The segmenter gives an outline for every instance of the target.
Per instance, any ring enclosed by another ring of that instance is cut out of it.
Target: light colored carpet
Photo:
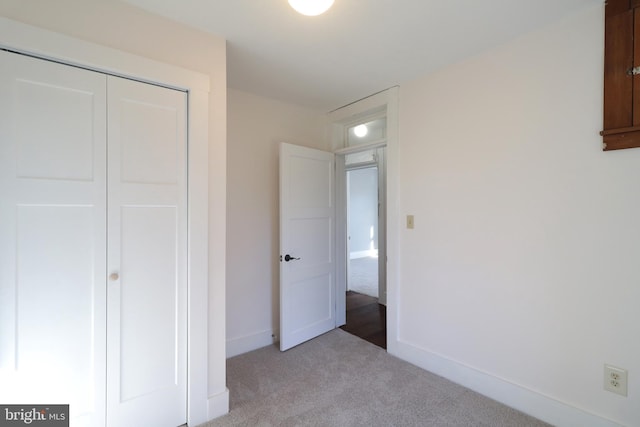
[[[348,283],[347,289],[363,294],[378,298],[378,259],[371,257],[363,257],[363,258],[350,259]]]
[[[505,426],[513,427],[548,426],[542,422],[389,355],[383,349],[338,329],[283,353],[271,346],[229,359],[227,363],[227,380],[231,398],[229,414],[202,425],[207,427],[228,426],[422,426]]]

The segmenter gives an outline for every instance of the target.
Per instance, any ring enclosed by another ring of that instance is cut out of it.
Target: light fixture
[[[291,7],[301,14],[308,16],[316,16],[321,14],[327,11],[331,7],[335,0],[288,0]]]
[[[352,129],[354,130],[354,134],[358,137],[361,138],[367,135],[368,131],[367,125],[361,124]]]

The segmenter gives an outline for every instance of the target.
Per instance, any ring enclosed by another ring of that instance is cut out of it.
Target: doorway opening
[[[340,327],[343,330],[382,348],[387,350],[386,306],[379,303],[377,298],[351,291],[346,291],[346,323]]]
[[[383,348],[388,343],[392,352],[396,343],[397,308],[395,302],[395,280],[397,268],[397,262],[394,255],[397,242],[398,207],[396,202],[397,191],[398,91],[398,87],[392,87],[328,113],[332,149],[335,155],[336,164],[335,185],[336,207],[335,245],[336,257],[336,297],[335,301],[336,315],[336,327],[349,330],[356,322],[368,325],[358,336],[366,336],[366,328],[370,331],[377,326],[384,338]],[[377,236],[378,264],[378,302],[374,297],[362,294],[360,301],[354,301],[354,292],[347,289],[348,272],[351,255],[349,247],[347,220],[347,170],[376,166],[378,171],[378,191],[379,213]],[[375,322],[365,318],[357,319],[369,304],[369,312],[379,311]],[[387,210],[387,196],[392,202]],[[362,302],[372,297],[375,301]],[[390,233],[387,240],[387,229]]]
[[[374,148],[362,147],[356,151],[338,157],[343,170],[344,199],[346,218],[345,234],[339,237],[347,242],[344,257],[346,269],[346,310],[345,323],[341,329],[386,349],[386,257],[385,252],[386,232],[386,214],[385,191],[386,187],[385,168],[385,147],[382,145]],[[375,120],[382,131],[378,140],[378,144],[384,137],[385,118]]]
[[[347,245],[348,249],[347,270],[347,291],[351,291],[377,298],[379,294],[378,265],[378,214],[379,210],[378,191],[378,166],[366,166],[353,169],[347,169],[346,173],[347,189]]]

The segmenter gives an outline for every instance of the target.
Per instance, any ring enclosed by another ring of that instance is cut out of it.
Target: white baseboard
[[[358,251],[350,252],[349,257],[351,259],[355,259],[369,257],[377,257],[379,251],[375,250],[365,250],[363,251]]]
[[[211,420],[227,414],[229,411],[229,390],[225,388],[225,391],[214,396],[210,396],[207,401],[207,408],[208,420]]]
[[[226,357],[228,358],[271,345],[278,340],[278,331],[268,330],[242,337],[229,339],[226,342]]]
[[[619,424],[533,391],[434,353],[404,342],[398,341],[388,348],[393,349],[390,353],[399,358],[493,399],[513,408],[558,427],[621,427]]]

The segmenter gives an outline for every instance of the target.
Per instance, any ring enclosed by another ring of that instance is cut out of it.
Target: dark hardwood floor
[[[347,291],[346,296],[346,323],[341,329],[385,349],[387,344],[386,339],[386,307],[378,303],[378,299],[373,297],[351,291]]]

